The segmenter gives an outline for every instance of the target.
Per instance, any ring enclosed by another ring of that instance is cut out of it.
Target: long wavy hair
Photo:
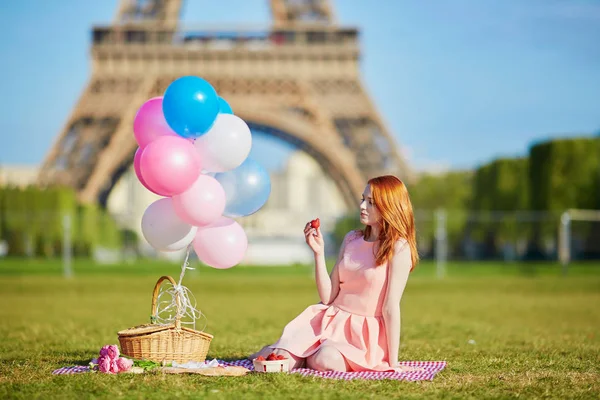
[[[375,206],[381,215],[381,229],[378,238],[380,242],[375,256],[376,260],[376,265],[381,265],[390,261],[394,253],[394,247],[396,242],[400,239],[405,239],[410,247],[412,260],[411,271],[415,268],[419,260],[416,241],[416,233],[413,210],[407,189],[403,182],[395,176],[388,175],[373,178],[368,181],[371,187],[371,192]],[[371,233],[371,227],[367,226],[362,232],[365,237],[369,237]]]

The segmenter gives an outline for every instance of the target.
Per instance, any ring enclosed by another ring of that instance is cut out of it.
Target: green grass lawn
[[[338,381],[284,374],[250,374],[244,377],[212,377],[152,374],[140,375],[119,375],[87,374],[52,377],[51,371],[62,366],[88,363],[104,344],[118,343],[116,331],[148,321],[153,284],[162,275],[179,276],[179,267],[173,264],[153,262],[115,266],[98,266],[89,261],[76,260],[74,278],[67,280],[61,276],[60,262],[28,260],[0,260],[0,398],[234,398],[475,398],[600,398],[600,264],[579,264],[570,269],[568,276],[562,276],[558,264],[504,264],[500,263],[450,264],[446,279],[436,280],[434,265],[424,263],[412,274],[402,302],[402,333],[401,358],[405,360],[447,360],[448,367],[430,382],[364,381]],[[318,301],[311,268],[304,266],[288,267],[239,267],[223,271],[202,267],[188,273],[184,282],[193,292],[208,320],[206,331],[215,335],[208,358],[240,358],[277,339],[284,325],[308,305]]]

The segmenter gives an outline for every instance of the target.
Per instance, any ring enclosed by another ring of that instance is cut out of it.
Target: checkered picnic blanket
[[[89,372],[91,367],[87,366],[66,366],[68,367],[63,367],[55,370],[51,373],[55,375],[73,374]]]
[[[407,361],[400,363],[401,365],[420,368],[418,370],[403,372],[381,372],[375,371],[345,372],[329,371],[325,372],[317,371],[312,369],[304,368],[293,369],[290,373],[297,373],[303,376],[312,376],[326,378],[348,380],[358,379],[371,380],[379,380],[386,379],[411,381],[428,380],[432,380],[438,372],[442,371],[446,366],[446,361]],[[226,365],[242,366],[251,370],[254,370],[252,361],[245,359],[226,362],[221,362]]]
[[[334,379],[350,380],[354,379],[375,380],[389,379],[396,380],[416,381],[423,380],[432,380],[438,372],[442,371],[446,366],[446,361],[409,361],[401,363],[402,365],[419,368],[418,370],[403,372],[379,372],[373,371],[351,372],[335,372],[333,371],[323,372],[305,368],[294,369],[290,373],[297,373],[303,376],[313,376]],[[52,373],[56,375],[73,374],[89,372],[89,366],[70,366],[57,369]],[[219,360],[219,363],[224,365],[239,366],[254,370],[252,362],[246,359],[230,361]]]

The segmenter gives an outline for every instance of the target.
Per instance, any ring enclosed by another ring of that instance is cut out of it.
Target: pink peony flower
[[[101,356],[98,360],[98,368],[100,372],[109,373],[111,372],[111,361],[109,357],[107,356]]]
[[[120,372],[126,371],[130,370],[133,365],[133,360],[127,358],[121,357],[117,359],[117,364]]]
[[[108,356],[111,360],[115,360],[119,357],[120,353],[117,345],[106,345],[101,348],[100,352],[100,356],[104,357]]]
[[[111,360],[110,365],[110,372],[115,374],[119,373],[119,368],[117,362],[117,360]]]

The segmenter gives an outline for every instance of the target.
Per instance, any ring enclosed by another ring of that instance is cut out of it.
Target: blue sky
[[[357,26],[362,29],[363,78],[372,98],[410,163],[417,169],[471,168],[497,157],[525,155],[530,143],[548,138],[590,134],[600,130],[600,0],[439,0],[428,2],[413,0],[338,0],[334,2],[338,21],[343,25]],[[36,164],[40,162],[60,131],[90,76],[89,65],[90,27],[94,24],[111,22],[118,0],[85,1],[77,0],[3,0],[0,24],[2,35],[0,40],[2,93],[0,100],[0,163]],[[270,18],[267,0],[187,0],[183,18],[185,23],[234,24],[240,22],[266,26]],[[289,148],[281,143],[256,135],[254,156],[274,167],[263,155],[276,153],[275,162],[282,161]]]

